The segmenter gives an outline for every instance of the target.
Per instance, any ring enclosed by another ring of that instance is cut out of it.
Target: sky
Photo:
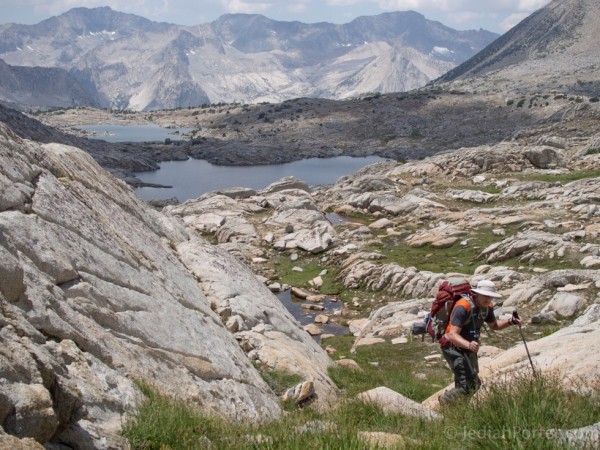
[[[481,28],[501,34],[507,31],[534,11],[548,4],[550,0],[119,0],[118,0],[0,0],[0,24],[11,23],[34,24],[52,16],[59,15],[74,7],[89,7],[108,6],[117,11],[135,14],[154,21],[183,25],[196,25],[211,22],[226,13],[258,13],[275,20],[286,21],[298,21],[306,23],[327,22],[339,24],[347,23],[360,16],[375,15],[392,11],[416,11],[424,15],[427,19],[439,21],[445,25],[458,30],[477,29]]]

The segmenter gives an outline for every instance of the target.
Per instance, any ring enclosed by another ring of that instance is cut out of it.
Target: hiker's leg
[[[447,362],[449,367],[453,373],[455,383],[455,387],[460,387],[461,372],[464,371],[464,363],[461,362],[462,354],[452,347],[442,347],[442,353]]]
[[[444,392],[438,399],[439,403],[442,405],[444,405],[454,401],[455,399],[459,398],[463,398],[466,396],[465,391],[459,388],[453,388]]]
[[[457,397],[464,396],[468,393],[467,374],[468,369],[466,369],[465,355],[454,347],[442,348],[442,352],[448,364],[454,375],[455,387],[452,389],[445,391],[439,399],[440,403],[445,403],[451,401]]]

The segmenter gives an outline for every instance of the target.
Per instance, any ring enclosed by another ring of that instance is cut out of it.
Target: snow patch
[[[455,53],[455,52],[447,48],[443,47],[434,46],[433,48],[433,52],[442,55],[449,55]]]
[[[114,36],[118,33],[115,31],[101,30],[103,31],[95,32],[88,32],[87,34],[78,36],[79,39],[84,39],[90,37],[107,37],[111,40],[114,40]]]

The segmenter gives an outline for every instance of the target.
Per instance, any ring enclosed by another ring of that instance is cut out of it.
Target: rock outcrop
[[[258,360],[265,369],[290,370],[313,382],[317,406],[326,407],[335,400],[336,391],[326,372],[331,361],[254,274],[228,254],[206,243],[179,219],[157,213],[141,201],[126,184],[107,174],[83,151],[60,144],[38,144],[20,139],[0,124],[0,311],[0,424],[6,433],[46,444],[74,446],[78,448],[123,448],[127,445],[118,434],[125,420],[143,398],[136,382],[146,383],[166,394],[189,400],[206,412],[241,420],[261,420],[278,417],[282,411],[277,397],[262,378],[250,359]],[[238,317],[241,336],[232,334],[224,325],[232,317]]]

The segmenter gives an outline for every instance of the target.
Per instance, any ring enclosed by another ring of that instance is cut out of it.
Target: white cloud
[[[366,2],[363,0],[326,0],[326,4],[333,6],[350,6]]]
[[[267,2],[248,0],[222,0],[222,4],[227,11],[231,13],[256,13],[263,12],[269,9],[274,6],[278,2]]]
[[[551,0],[519,0],[518,3],[517,7],[519,11],[532,12],[546,5]]]
[[[507,31],[515,26],[519,23],[524,19],[530,15],[527,11],[523,13],[516,13],[512,14],[507,17],[501,22],[499,26],[502,31]]]
[[[414,10],[419,11],[430,10],[453,11],[457,11],[464,7],[467,1],[463,0],[379,0],[378,3],[382,9],[391,10]]]
[[[487,15],[481,12],[463,11],[454,13],[452,12],[448,14],[449,20],[454,24],[465,24],[481,22]]]
[[[377,0],[380,7],[384,9],[394,9],[401,10],[412,9],[421,11],[424,10],[440,10],[446,12],[457,14],[468,11],[477,11],[481,13],[491,13],[503,11],[509,13],[517,11],[524,12],[532,12],[542,7],[550,2],[550,0],[495,0],[489,3],[481,0]],[[327,0],[330,4],[350,2],[356,3],[356,0]],[[365,2],[374,0],[362,0]]]
[[[294,1],[284,0],[220,0],[221,4],[226,11],[230,13],[264,13],[268,16],[275,14],[281,15],[300,14],[308,11],[311,0],[298,0]]]
[[[23,0],[23,2],[31,4],[36,14],[46,15],[48,16],[61,14],[72,8],[81,7],[93,8],[97,7],[108,6],[117,11],[133,13],[144,17],[153,18],[157,17],[167,12],[170,6],[170,0],[55,0],[51,2],[44,0]]]
[[[293,13],[302,13],[308,10],[308,2],[304,2],[298,1],[297,2],[293,2],[286,7],[286,11]]]

